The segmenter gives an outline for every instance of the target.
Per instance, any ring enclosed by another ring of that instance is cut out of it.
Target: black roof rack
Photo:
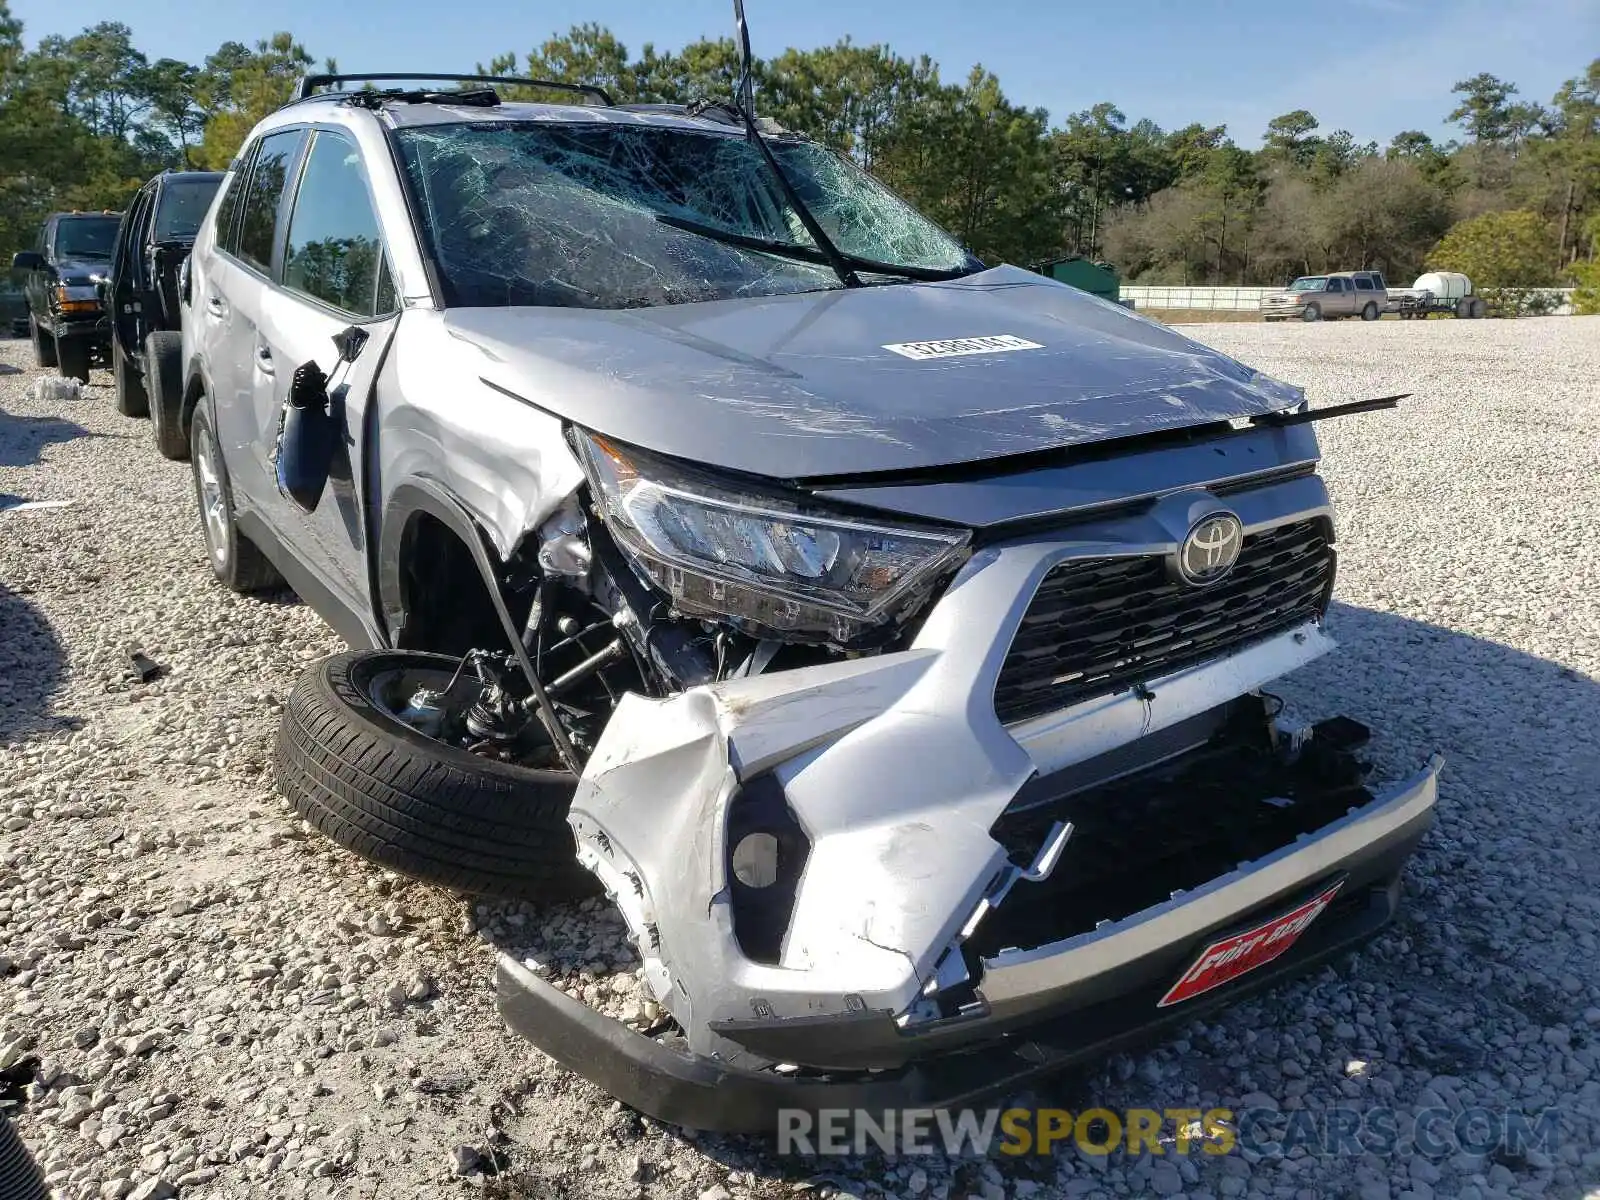
[[[411,81],[473,83],[496,85],[537,87],[569,92],[592,97],[607,107],[614,106],[614,101],[607,91],[598,86],[537,79],[429,73],[378,73],[374,74],[320,74],[303,76],[298,82],[294,96],[295,101],[311,98],[317,88],[345,82]]]

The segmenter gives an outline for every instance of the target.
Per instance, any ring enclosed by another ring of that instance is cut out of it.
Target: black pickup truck
[[[24,272],[29,325],[37,366],[58,368],[62,376],[88,382],[90,366],[109,366],[109,326],[102,300],[102,286],[107,282],[120,215],[115,213],[72,213],[51,214],[42,228],[35,249],[18,252],[11,262],[14,271]]]
[[[111,352],[118,410],[129,416],[152,415],[158,447],[169,458],[187,458],[188,438],[176,413],[181,385],[181,332],[179,316],[179,273],[224,175],[219,172],[166,172],[148,181],[130,203],[118,232],[110,274]]]

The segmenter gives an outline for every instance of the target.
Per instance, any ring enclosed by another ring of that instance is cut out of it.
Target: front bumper
[[[779,1071],[745,1068],[714,1056],[673,1048],[607,1018],[503,955],[496,970],[499,1006],[510,1027],[545,1053],[645,1114],[690,1128],[751,1133],[775,1133],[782,1110],[946,1108],[978,1103],[1083,1061],[1099,1058],[1314,967],[1377,933],[1398,910],[1401,868],[1432,821],[1440,761],[1311,838],[1180,899],[1056,946],[1000,958],[984,978],[991,1013],[951,1031],[909,1036],[884,1012],[746,1023],[737,1033],[779,1061],[797,1061],[826,1046],[831,1057],[900,1064],[882,1069]],[[1267,918],[1342,876],[1341,896],[1282,956],[1228,984],[1170,1008],[1156,1006],[1173,981],[1205,946],[1231,930]]]
[[[1260,313],[1265,320],[1300,319],[1306,305],[1306,300],[1280,299],[1267,298],[1260,301]]]
[[[1437,763],[1390,793],[1308,784],[1309,803],[1287,802],[1285,824],[1267,814],[1294,796],[1260,701],[1239,701],[1334,647],[1319,619],[1045,714],[1003,725],[995,711],[996,682],[1043,578],[1070,559],[1170,555],[1219,498],[1194,487],[1163,496],[1139,511],[1086,520],[1053,536],[983,546],[944,592],[908,650],[699,686],[664,701],[624,696],[581,777],[570,815],[580,860],[605,884],[639,949],[646,985],[683,1031],[683,1055],[615,1026],[508,962],[501,965],[502,1006],[510,1023],[537,1045],[649,1112],[720,1128],[740,1110],[718,1117],[699,1091],[742,1080],[760,1096],[791,1097],[822,1085],[898,1085],[914,1099],[1005,1086],[1030,1069],[1049,1069],[1230,997],[1369,934],[1392,912],[1400,866],[1431,817]],[[1347,910],[1323,913],[1294,952],[1200,999],[1157,1011],[1154,1002],[1216,932],[1284,909],[1341,873]],[[786,811],[806,846],[775,941],[756,952],[739,926],[752,898],[731,864],[750,803]],[[1327,492],[1317,476],[1297,476],[1226,495],[1247,535],[1328,516]],[[1144,869],[1137,845],[1116,845],[1124,812],[1171,812],[1185,866]],[[1244,812],[1251,837],[1199,843],[1192,784],[1201,783],[1218,813]],[[1035,818],[1060,806],[1080,827],[1052,871]],[[1252,769],[1251,785],[1212,756],[1220,749]],[[1100,886],[1106,863],[1141,887]],[[1161,779],[1162,770],[1199,762],[1200,777]]]
[[[109,338],[111,325],[109,317],[104,311],[88,314],[54,314],[51,322],[55,337],[62,338]]]
[[[54,337],[58,342],[65,340],[87,343],[92,361],[95,365],[108,366],[111,340],[111,320],[103,311],[97,314],[79,315],[54,315],[52,324]]]

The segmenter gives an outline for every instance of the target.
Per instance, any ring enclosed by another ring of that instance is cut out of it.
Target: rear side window
[[[277,230],[277,218],[286,182],[305,134],[297,129],[271,134],[263,139],[241,199],[241,214],[236,254],[240,259],[262,271],[270,273]]]
[[[1367,291],[1374,290],[1374,286],[1370,278],[1366,277],[1356,277],[1354,281],[1356,290]]]
[[[236,230],[240,198],[245,188],[254,154],[254,146],[249,151],[241,155],[233,172],[225,181],[226,190],[216,208],[215,229],[216,242],[219,247],[231,253],[237,253]]]
[[[193,239],[221,181],[214,177],[169,179],[164,183],[154,221],[153,240],[160,241]]]
[[[318,130],[308,154],[291,215],[283,271],[283,285],[357,317],[373,317],[393,309],[393,291],[384,282],[384,258],[377,219],[371,201],[359,152],[354,143],[340,134]]]

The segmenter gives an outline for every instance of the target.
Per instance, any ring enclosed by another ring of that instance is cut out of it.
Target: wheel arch
[[[496,608],[495,599],[509,606],[515,598],[506,596],[491,543],[464,503],[438,481],[419,477],[398,484],[388,497],[379,527],[374,568],[378,616],[390,647],[461,655],[469,649],[498,644],[508,636]]]
[[[180,416],[183,428],[187,430],[191,425],[195,413],[205,398],[214,394],[204,362],[198,355],[193,355],[185,366]],[[207,416],[214,424],[215,418],[214,411],[208,410]]]

